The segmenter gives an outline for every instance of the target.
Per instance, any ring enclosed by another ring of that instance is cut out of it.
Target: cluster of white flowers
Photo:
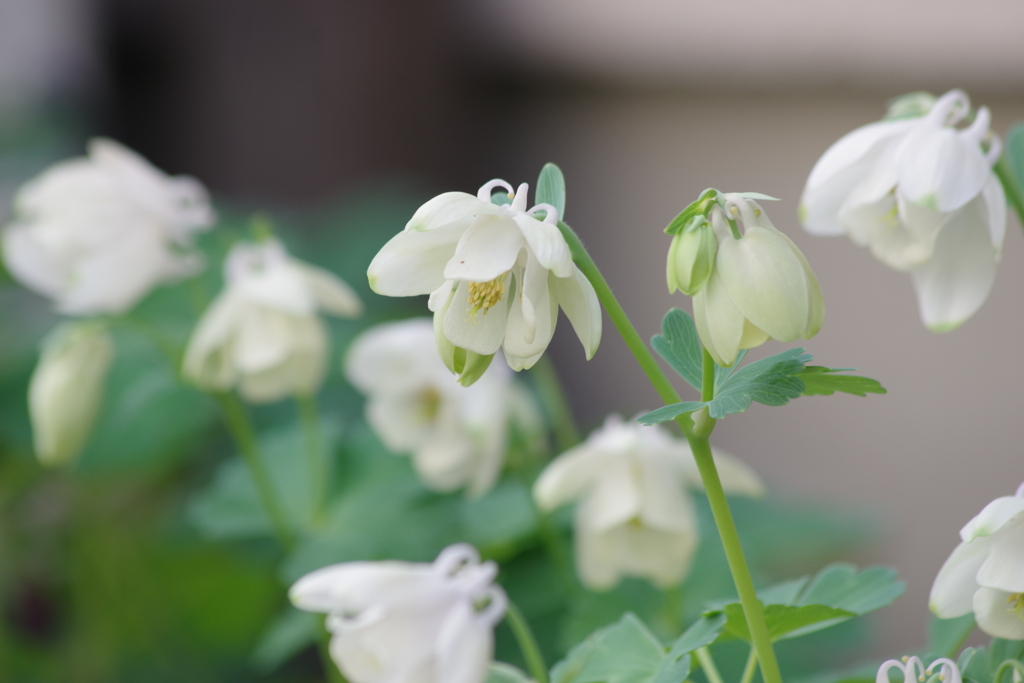
[[[542,203],[527,210],[528,185],[524,183],[514,192],[506,182],[496,179],[482,186],[476,196],[460,192],[447,192],[432,199],[418,209],[402,231],[382,248],[368,267],[368,280],[373,291],[388,296],[430,295],[428,305],[435,317],[438,351],[450,369],[467,385],[476,380],[480,362],[475,356],[487,358],[503,348],[506,361],[516,371],[534,366],[553,337],[559,307],[564,311],[584,347],[588,360],[595,354],[601,338],[601,310],[593,286],[574,263],[567,243],[557,225],[560,216],[554,206]],[[513,201],[505,206],[492,203],[491,192],[501,186]],[[543,221],[534,215],[545,211]]]
[[[703,486],[689,444],[672,437],[662,429],[623,421],[614,414],[582,444],[560,455],[544,471],[535,484],[534,495],[541,510],[549,510],[579,499],[575,520],[575,533],[577,570],[582,583],[593,590],[610,590],[625,576],[643,577],[664,588],[679,584],[688,572],[700,536],[694,506],[685,488]],[[764,491],[759,478],[746,464],[717,450],[713,455],[726,491],[756,496]]]
[[[429,319],[412,319],[383,324],[366,331],[351,343],[345,362],[345,371],[350,382],[367,395],[366,419],[390,450],[397,452],[411,452],[417,474],[430,488],[443,492],[465,487],[470,496],[479,496],[491,489],[501,472],[507,447],[509,427],[514,423],[528,434],[541,431],[540,418],[531,400],[503,363],[492,365],[471,387],[463,387],[456,382],[435,351],[434,327]]]
[[[741,350],[756,347],[771,339],[787,342],[802,338],[809,339],[819,331],[824,321],[824,302],[817,279],[803,255],[791,240],[775,228],[760,205],[745,193],[720,194],[711,190],[702,212],[674,238],[669,253],[667,272],[670,293],[677,288],[693,297],[694,318],[702,343],[719,366],[731,366]],[[741,223],[745,231],[738,232]]]
[[[493,651],[493,627],[504,616],[507,600],[502,589],[492,583],[498,571],[494,562],[480,563],[476,549],[466,545],[454,545],[443,550],[433,564],[397,562],[353,562],[324,567],[305,576],[293,585],[289,594],[294,605],[304,610],[328,614],[326,624],[331,634],[330,655],[350,683],[414,683],[481,683],[486,678]]]
[[[915,96],[908,116],[906,102],[898,103],[892,118],[858,128],[832,145],[815,165],[808,179],[801,203],[802,222],[807,231],[820,235],[847,235],[858,245],[868,247],[876,258],[891,268],[910,273],[918,296],[921,319],[933,331],[951,331],[981,307],[991,289],[1006,226],[1006,201],[1004,191],[992,168],[1001,154],[999,139],[990,132],[990,112],[981,106],[968,127],[959,130],[956,125],[972,116],[969,99],[962,91],[952,90],[933,102],[927,97]]]

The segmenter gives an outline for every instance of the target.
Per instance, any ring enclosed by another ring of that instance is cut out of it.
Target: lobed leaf
[[[697,390],[701,390],[703,370],[703,349],[692,317],[684,311],[674,308],[667,312],[662,321],[662,334],[653,336],[650,343],[654,349],[672,368],[679,375]]]
[[[832,369],[820,366],[807,366],[797,375],[804,383],[803,395],[833,395],[836,391],[863,397],[869,393],[880,394],[886,394],[887,390],[876,380],[862,376],[834,374],[851,369]]]
[[[627,613],[616,623],[596,632],[575,648],[551,670],[551,683],[652,683],[659,671],[665,655],[664,647],[639,619],[631,613]]]

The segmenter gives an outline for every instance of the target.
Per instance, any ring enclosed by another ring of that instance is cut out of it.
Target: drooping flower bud
[[[84,445],[93,426],[101,404],[106,376],[113,358],[114,346],[109,334],[103,325],[91,323],[67,323],[57,328],[45,339],[40,360],[31,378],[28,397],[35,453],[42,464],[50,466],[64,465],[74,460]]]
[[[702,289],[713,271],[718,248],[718,241],[711,223],[701,215],[692,220],[688,227],[673,237],[667,260],[667,281],[670,294],[678,290],[689,296],[693,296]]]

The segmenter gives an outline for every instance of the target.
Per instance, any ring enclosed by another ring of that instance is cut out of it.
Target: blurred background
[[[853,128],[881,118],[888,99],[909,91],[964,88],[976,105],[989,105],[999,134],[1024,115],[1024,4],[1014,0],[729,1],[614,0],[303,0],[0,0],[0,219],[16,186],[56,158],[81,153],[85,139],[98,133],[119,139],[170,173],[195,174],[225,203],[287,214],[402,193],[396,217],[442,190],[472,190],[493,177],[532,182],[544,161],[558,162],[568,181],[567,221],[579,232],[644,337],[658,332],[661,316],[672,306],[689,308],[688,298],[666,294],[663,265],[669,240],[660,230],[706,187],[766,193],[783,199],[767,208],[774,223],[802,248],[820,279],[829,310],[824,330],[806,346],[822,365],[855,368],[884,382],[888,396],[805,398],[782,410],[756,405],[743,417],[729,417],[716,430],[717,444],[750,462],[776,492],[847,509],[868,509],[885,531],[879,543],[853,560],[894,565],[908,582],[908,593],[874,622],[879,652],[891,654],[921,646],[930,584],[967,520],[995,496],[1011,494],[1024,477],[1023,362],[1016,346],[1024,336],[1024,240],[1013,216],[995,289],[983,309],[954,334],[933,335],[920,324],[909,277],[890,271],[845,239],[811,238],[796,223],[797,201],[810,168],[828,145]],[[588,365],[564,319],[553,351],[578,419],[589,431],[611,410],[630,415],[659,403],[609,323],[598,355]],[[373,226],[377,246],[403,227],[401,219]]]

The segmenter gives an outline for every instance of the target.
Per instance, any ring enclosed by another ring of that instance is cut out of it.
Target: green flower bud
[[[702,216],[698,216],[681,232],[674,236],[669,250],[667,264],[667,282],[670,294],[678,289],[690,296],[697,294],[704,286],[714,269],[718,246],[718,241],[711,224]]]

